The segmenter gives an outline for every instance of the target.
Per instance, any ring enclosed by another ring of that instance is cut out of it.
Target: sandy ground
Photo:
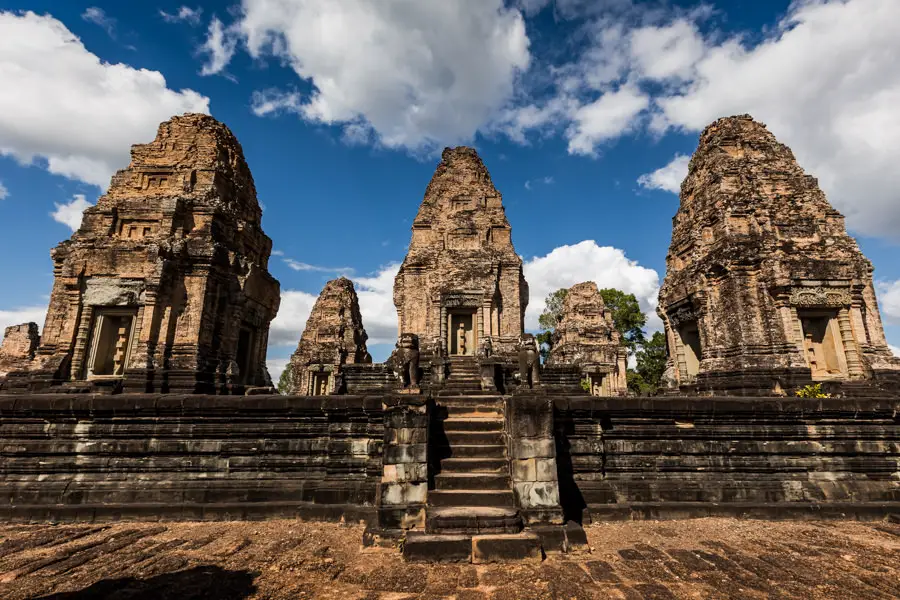
[[[391,600],[436,598],[525,600],[534,598],[659,600],[689,598],[900,599],[900,525],[887,523],[742,521],[730,519],[703,519],[679,521],[602,523],[587,527],[590,550],[571,555],[552,555],[542,562],[477,565],[429,565],[404,563],[396,549],[361,547],[362,526],[286,521],[213,523],[120,523],[109,525],[55,525],[0,526],[0,598],[11,600],[30,598],[77,599],[294,599],[315,598]]]

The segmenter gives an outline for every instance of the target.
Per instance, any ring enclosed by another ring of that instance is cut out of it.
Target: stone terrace
[[[120,598],[153,600],[207,598],[223,600],[328,598],[402,600],[448,598],[466,600],[555,598],[653,600],[690,598],[881,599],[900,598],[900,525],[892,523],[739,521],[731,519],[700,519],[688,521],[607,523],[586,527],[591,550],[571,555],[551,555],[546,561],[472,565],[418,565],[404,563],[399,553],[385,548],[360,548],[361,526],[285,521],[200,524],[134,523],[109,525],[29,525],[0,527],[0,597],[12,600],[31,598],[57,599]]]

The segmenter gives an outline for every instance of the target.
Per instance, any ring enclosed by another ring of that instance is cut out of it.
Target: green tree
[[[657,390],[666,367],[666,339],[664,334],[660,332],[655,332],[650,339],[644,342],[636,353],[636,372],[641,378],[646,391],[653,393]]]
[[[645,339],[643,328],[646,324],[647,317],[641,310],[638,302],[634,294],[626,293],[613,288],[606,288],[599,290],[606,308],[611,311],[615,328],[621,334],[623,341],[628,347],[630,353],[635,353],[638,346],[644,343]]]
[[[542,331],[553,331],[561,318],[563,305],[568,293],[568,289],[562,288],[548,295],[545,301],[545,309],[539,317],[539,325]]]
[[[277,389],[280,394],[285,395],[289,395],[291,390],[291,377],[290,364],[282,371],[277,384]]]
[[[564,302],[569,289],[562,288],[548,295],[545,301],[545,309],[539,317],[539,325],[542,331],[536,335],[536,340],[539,346],[542,362],[546,362],[549,352],[552,347],[552,335],[560,319]]]

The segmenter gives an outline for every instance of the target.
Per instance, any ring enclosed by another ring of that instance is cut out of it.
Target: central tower
[[[395,279],[394,300],[398,315],[398,334],[416,334],[424,347],[442,347],[448,355],[473,355],[485,338],[490,338],[494,352],[500,354],[513,353],[523,331],[525,310],[528,302],[528,287],[523,275],[522,261],[513,247],[510,228],[500,194],[494,186],[486,168],[474,149],[466,147],[446,148],[430,182],[412,227],[412,236],[408,253]]]

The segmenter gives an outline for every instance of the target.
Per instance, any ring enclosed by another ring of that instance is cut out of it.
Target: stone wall
[[[11,371],[23,369],[27,369],[33,359],[40,341],[39,330],[36,323],[31,322],[6,327],[0,350],[0,379],[4,378]],[[4,382],[0,380],[0,390]]]
[[[428,447],[429,404],[426,398],[382,394],[324,397],[161,395],[29,395],[0,397],[0,520],[248,519],[280,516],[374,522],[378,505],[386,527],[415,526],[422,507]],[[818,400],[755,398],[632,398],[526,394],[506,397],[510,454],[520,507],[536,522],[551,521],[556,486],[566,519],[653,518],[729,515],[769,518],[816,517],[878,518],[900,511],[900,399],[831,398]],[[556,472],[546,471],[555,454]]]
[[[852,399],[693,398],[622,398],[560,397],[555,399],[557,452],[561,496],[568,518],[578,518],[585,507],[594,519],[623,518],[659,518],[718,515],[782,518],[795,516],[877,518],[900,509],[900,400]]]
[[[380,396],[350,396],[323,398],[272,396],[126,395],[113,396],[83,395],[0,396],[0,520],[106,520],[120,518],[211,519],[246,519],[276,516],[337,519],[368,519],[374,512],[377,485],[381,480],[384,413]]]

